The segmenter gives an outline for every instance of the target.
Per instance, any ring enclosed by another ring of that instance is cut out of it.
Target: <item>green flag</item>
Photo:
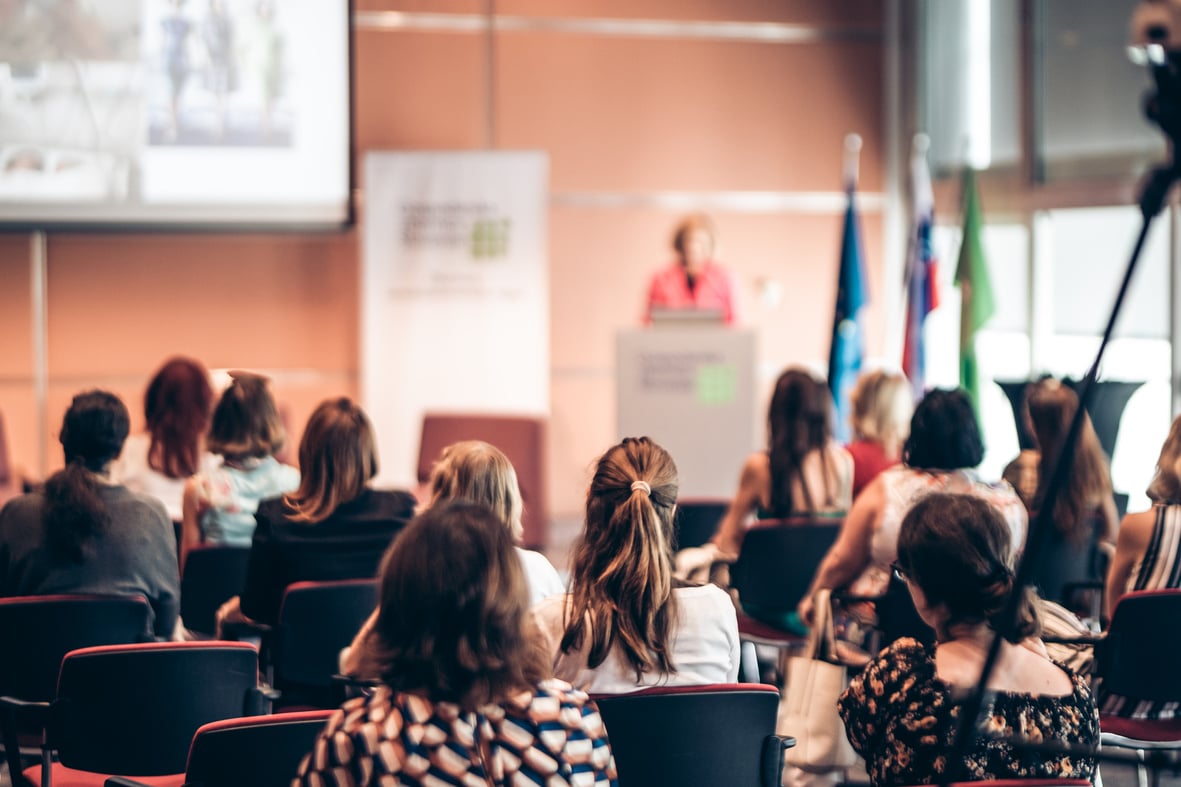
[[[962,296],[960,343],[960,386],[969,393],[979,418],[980,408],[980,380],[975,348],[976,333],[995,313],[995,304],[982,242],[981,214],[974,170],[966,166],[963,177],[963,198],[964,202],[962,242],[955,275]]]

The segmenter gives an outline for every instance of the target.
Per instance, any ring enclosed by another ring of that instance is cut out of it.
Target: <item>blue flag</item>
[[[828,381],[836,409],[836,436],[839,441],[848,442],[850,435],[849,416],[851,412],[850,393],[860,372],[864,351],[864,332],[860,312],[868,300],[859,226],[856,212],[854,187],[851,183],[847,190],[848,200],[844,223],[838,284],[828,369]]]

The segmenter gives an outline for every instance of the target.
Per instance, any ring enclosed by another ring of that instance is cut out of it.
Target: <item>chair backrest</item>
[[[842,519],[836,518],[793,518],[761,522],[745,532],[738,559],[730,570],[731,586],[737,590],[744,609],[758,610],[760,615],[793,612],[808,589],[816,569],[838,535]]]
[[[678,499],[674,523],[674,549],[682,549],[701,546],[710,540],[716,532],[730,502],[725,499]]]
[[[1104,692],[1144,701],[1161,702],[1181,702],[1181,671],[1176,668],[1178,656],[1181,652],[1181,628],[1175,624],[1181,619],[1181,589],[1134,591],[1120,598],[1115,608],[1107,633],[1096,647],[1097,674],[1102,678]]]
[[[62,663],[56,698],[51,707],[46,739],[67,768],[135,777],[183,773],[191,741],[198,728],[207,722],[259,713],[257,686],[258,656],[254,647],[244,643],[171,642],[86,648],[69,652]]]
[[[0,696],[11,696],[30,701],[49,701],[54,698],[62,659],[68,652],[86,647],[140,642],[147,637],[150,606],[142,596],[49,595],[0,598],[0,636],[6,644],[0,648]]]
[[[1060,779],[1048,778],[1014,778],[1012,779],[994,779],[966,782],[950,782],[945,787],[1091,787],[1092,783],[1089,779],[1064,778]]]
[[[339,654],[351,641],[364,622],[377,606],[378,584],[376,579],[318,582],[301,582],[290,585],[285,592],[274,637],[273,669],[275,687],[285,692],[296,686],[326,688],[334,686],[333,675],[339,672]]]
[[[775,733],[779,695],[777,688],[760,684],[720,684],[703,686],[658,687],[623,695],[603,695],[595,697],[607,730],[622,787],[659,787],[663,785],[709,784],[753,787],[764,783],[764,749],[768,737]],[[782,756],[778,753],[778,764],[767,763],[767,771],[781,766]],[[769,775],[778,784],[779,772]]]
[[[445,446],[464,440],[481,440],[497,447],[508,457],[515,470],[524,504],[523,525],[523,545],[532,548],[544,547],[547,543],[549,524],[545,419],[540,417],[481,414],[456,414],[426,413],[423,418],[417,473],[418,482],[424,483],[428,480],[434,463]]]
[[[190,551],[185,562],[180,588],[180,614],[186,628],[194,632],[212,636],[215,630],[215,614],[218,608],[230,598],[241,593],[244,585],[248,558],[250,551],[249,547],[242,547],[219,545],[202,545]]]
[[[288,787],[304,755],[311,751],[316,737],[334,711],[318,710],[239,718],[208,723],[197,730],[189,754],[185,782],[186,787]]]

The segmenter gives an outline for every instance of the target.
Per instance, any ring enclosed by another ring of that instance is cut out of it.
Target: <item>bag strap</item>
[[[834,625],[831,604],[831,590],[826,588],[820,588],[814,593],[813,598],[814,621],[809,633],[808,648],[808,654],[810,658],[823,661],[832,661],[836,650]]]

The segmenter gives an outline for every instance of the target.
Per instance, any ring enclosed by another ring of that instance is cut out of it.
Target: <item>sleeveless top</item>
[[[1011,530],[1014,560],[1023,547],[1028,523],[1028,515],[1024,505],[1008,483],[1002,481],[994,485],[981,482],[972,471],[964,469],[948,471],[930,471],[900,466],[885,470],[879,477],[883,480],[885,500],[883,507],[876,519],[871,536],[870,563],[858,578],[850,584],[850,592],[856,595],[882,595],[889,584],[891,563],[897,559],[897,546],[900,526],[908,510],[924,496],[938,492],[971,494],[983,498],[999,511]]]

